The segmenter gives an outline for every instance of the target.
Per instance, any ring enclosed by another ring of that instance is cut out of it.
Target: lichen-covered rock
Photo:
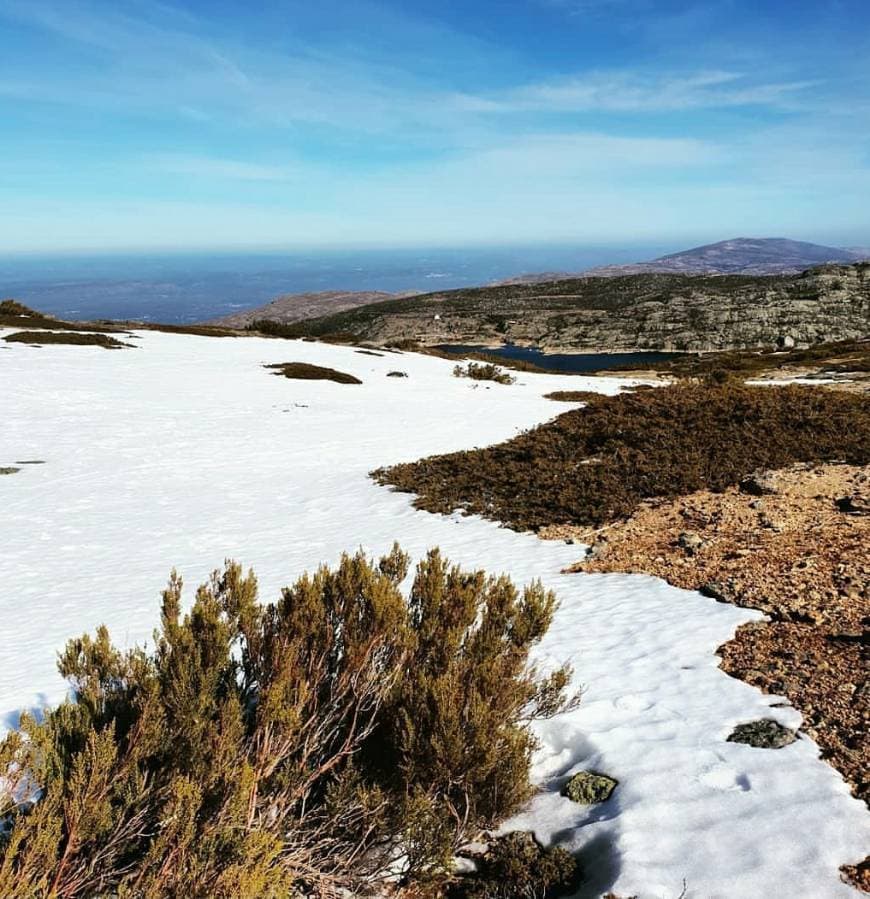
[[[793,743],[797,738],[796,732],[772,719],[762,719],[738,725],[728,737],[728,741],[740,743],[759,748],[766,748],[777,749]]]
[[[593,804],[607,801],[618,784],[617,780],[608,776],[589,771],[581,771],[571,777],[562,790],[562,795],[579,804]]]

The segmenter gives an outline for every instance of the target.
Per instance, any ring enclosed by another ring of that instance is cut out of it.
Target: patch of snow
[[[801,722],[797,711],[718,670],[715,651],[741,623],[761,617],[641,575],[560,574],[583,553],[581,548],[518,534],[476,517],[432,515],[412,509],[411,497],[376,486],[366,475],[377,466],[500,441],[566,410],[542,395],[558,388],[615,393],[630,380],[518,373],[515,385],[484,390],[452,375],[453,361],[412,354],[402,356],[406,380],[385,377],[397,360],[359,355],[352,348],[254,338],[216,339],[145,331],[137,352],[107,353],[99,347],[51,346],[36,354],[25,345],[10,345],[0,358],[4,402],[0,424],[0,460],[45,459],[0,482],[0,556],[3,663],[0,669],[0,712],[7,727],[16,725],[18,709],[62,700],[66,689],[53,664],[65,641],[104,622],[123,646],[149,640],[158,619],[158,595],[173,565],[184,576],[189,600],[196,585],[229,556],[256,570],[265,601],[303,572],[360,546],[377,555],[397,540],[417,558],[436,544],[457,564],[510,574],[519,585],[538,578],[558,593],[562,605],[538,656],[543,664],[570,661],[586,693],[578,710],[537,726],[541,744],[533,770],[543,790],[512,824],[581,853],[588,877],[579,896],[592,898],[605,892],[674,899],[687,881],[687,897],[710,899],[783,895],[808,899],[856,895],[838,879],[838,866],[864,857],[870,834],[867,812],[807,737],[779,750],[763,750],[725,741],[735,724],[770,716],[793,728]],[[612,775],[620,784],[606,804],[583,808],[558,795],[569,775],[586,768]],[[362,386],[277,378],[261,364],[300,360],[353,373]]]

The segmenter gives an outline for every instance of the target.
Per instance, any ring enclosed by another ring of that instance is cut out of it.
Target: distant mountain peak
[[[655,273],[672,274],[733,274],[758,275],[796,274],[810,268],[828,263],[851,263],[870,257],[868,250],[861,248],[841,248],[778,237],[767,238],[737,237],[665,255],[649,261],[628,264],[599,266],[582,272],[583,277],[610,277],[631,274]],[[533,283],[572,276],[578,273],[549,273],[523,275],[503,283]]]

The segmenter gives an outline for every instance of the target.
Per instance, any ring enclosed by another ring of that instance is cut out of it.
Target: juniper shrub
[[[182,581],[174,572],[164,593],[154,649],[118,650],[105,628],[68,642],[58,665],[76,697],[47,712],[43,720],[27,715],[0,746],[0,766],[5,778],[0,801],[0,895],[14,897],[215,897],[255,899],[360,889],[396,872],[412,882],[446,875],[454,849],[517,808],[529,793],[530,721],[566,707],[567,668],[545,677],[528,664],[528,654],[551,623],[555,599],[536,584],[519,593],[507,579],[459,571],[433,550],[419,565],[408,602],[398,588],[408,572],[408,557],[396,547],[376,564],[359,553],[299,579],[272,604],[259,604],[256,578],[231,561],[198,589],[190,612],[182,614]]]

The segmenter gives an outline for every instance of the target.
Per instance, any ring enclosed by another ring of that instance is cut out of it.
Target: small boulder
[[[589,546],[586,552],[585,561],[591,561],[602,558],[608,547],[608,544],[606,540],[599,540]]]
[[[19,472],[21,469],[18,467],[8,466],[10,467],[0,467],[0,475],[10,475]]]
[[[773,472],[761,470],[757,470],[742,480],[739,485],[741,492],[756,496],[767,495],[773,495],[779,493],[779,488],[776,482],[776,477]]]
[[[700,595],[722,602],[729,602],[733,601],[733,594],[723,582],[712,581],[702,585],[699,589]]]
[[[704,542],[700,535],[694,532],[683,532],[679,534],[677,542],[680,547],[692,554],[702,547]]]
[[[562,795],[579,804],[594,804],[606,801],[611,795],[618,784],[617,780],[608,776],[589,771],[581,771],[571,777],[562,790]]]
[[[400,378],[407,378],[408,374],[403,371],[391,371],[387,373],[387,377]]]
[[[797,739],[796,731],[786,727],[773,719],[761,719],[738,725],[728,737],[728,742],[740,743],[759,748],[779,749],[792,743]]]
[[[870,515],[870,498],[859,494],[854,494],[836,499],[836,505],[839,510],[844,513],[856,516],[863,516]]]

